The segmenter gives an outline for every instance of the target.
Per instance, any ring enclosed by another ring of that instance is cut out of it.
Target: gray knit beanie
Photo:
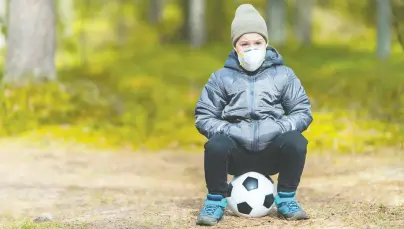
[[[250,4],[241,4],[236,10],[234,18],[231,25],[231,36],[233,47],[238,39],[243,35],[247,33],[257,33],[262,35],[268,43],[268,34],[267,27],[266,23],[264,19],[256,9]]]

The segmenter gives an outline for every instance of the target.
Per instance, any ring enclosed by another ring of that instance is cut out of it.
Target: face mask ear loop
[[[235,46],[233,48],[237,55],[238,56],[240,56],[240,52],[239,54]]]

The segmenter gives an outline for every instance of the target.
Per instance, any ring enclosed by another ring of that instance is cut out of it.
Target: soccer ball
[[[233,178],[229,183],[229,188],[227,197],[228,207],[235,215],[245,217],[261,217],[265,216],[270,212],[274,205],[274,199],[276,188],[272,179],[261,174],[256,172],[248,172]]]

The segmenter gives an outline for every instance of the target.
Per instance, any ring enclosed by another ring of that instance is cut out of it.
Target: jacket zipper
[[[253,127],[252,130],[252,134],[253,136],[251,144],[252,151],[255,151],[256,146],[257,132],[257,125],[256,120],[253,119],[254,113],[254,88],[255,80],[253,77],[252,80],[250,82],[250,93],[251,99],[250,97],[251,113],[251,118]]]

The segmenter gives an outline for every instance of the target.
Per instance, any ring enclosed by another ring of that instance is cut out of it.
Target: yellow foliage
[[[29,86],[22,88],[3,88],[1,92],[0,135],[19,135],[33,138],[60,139],[85,143],[100,147],[128,147],[153,150],[165,148],[193,147],[202,148],[206,140],[194,127],[194,108],[203,86],[212,72],[222,65],[230,49],[225,46],[199,51],[194,51],[182,46],[154,47],[150,45],[136,46],[132,49],[103,49],[96,53],[90,53],[89,63],[83,68],[60,70],[60,82]],[[292,67],[301,80],[312,101],[314,113],[314,122],[304,134],[309,140],[309,150],[351,152],[371,151],[374,147],[397,145],[404,141],[403,114],[404,103],[402,70],[400,61],[385,62],[381,72],[379,65],[367,54],[353,54],[348,56],[338,49],[322,47],[304,50],[280,49],[288,65]],[[306,57],[301,59],[301,53],[307,53]],[[388,80],[382,77],[389,76]]]
[[[119,83],[119,89],[123,91],[126,90],[132,91],[139,90],[147,88],[151,88],[157,84],[159,84],[162,82],[159,82],[154,78],[151,76],[147,76],[137,75],[139,76],[130,77],[123,80]]]
[[[183,13],[180,7],[176,4],[172,2],[168,2],[170,3],[167,3],[163,10],[162,17],[162,21],[160,27],[159,25],[160,33],[161,34],[171,36],[178,32],[178,31],[183,23],[184,23],[183,18]]]
[[[385,123],[375,120],[357,119],[354,114],[349,114],[345,111],[336,112],[314,112],[314,122],[304,134],[309,140],[309,149],[330,150],[349,153],[366,151],[378,146],[385,146],[397,144],[397,142],[403,141],[404,139],[400,134],[400,124],[391,124]]]

